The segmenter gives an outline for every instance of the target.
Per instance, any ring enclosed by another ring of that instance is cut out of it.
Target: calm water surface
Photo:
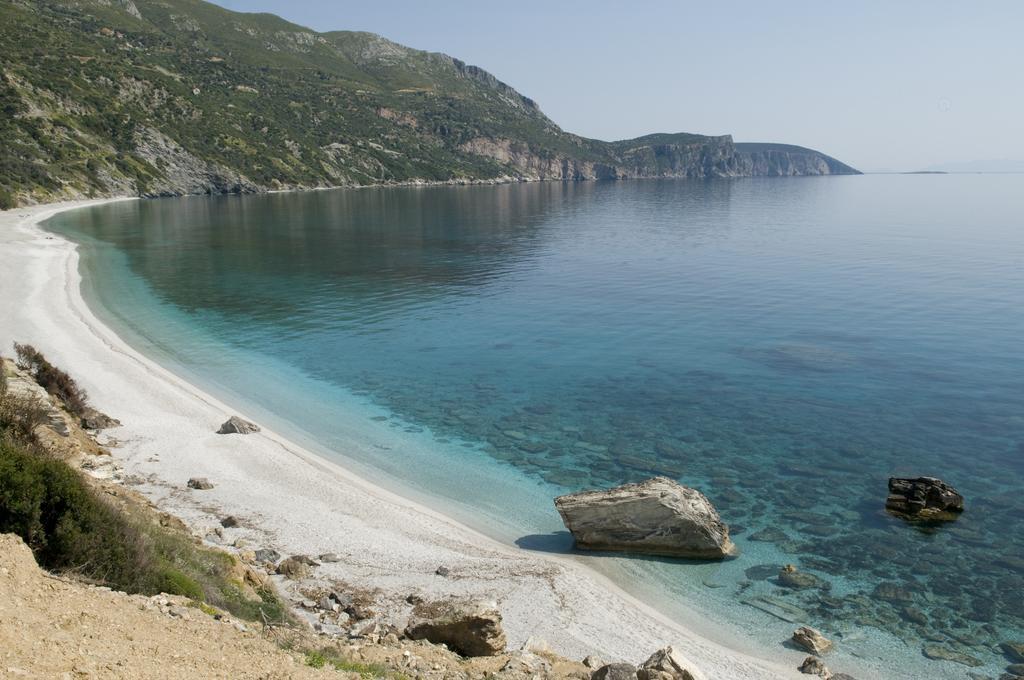
[[[275,426],[401,484],[473,525],[530,550],[568,551],[571,545],[549,500],[556,493],[667,475],[706,491],[736,534],[743,556],[724,565],[623,558],[582,558],[671,614],[692,607],[776,650],[796,622],[814,624],[841,641],[832,668],[855,656],[900,668],[903,677],[967,678],[970,671],[998,675],[1005,663],[997,644],[1024,638],[1024,176],[950,175],[555,184],[423,189],[382,189],[121,203],[57,216],[48,226],[81,242],[89,303],[141,350],[246,405]],[[914,528],[881,512],[888,475],[939,475],[966,494],[968,511],[952,526]],[[818,587],[790,591],[775,581],[786,562],[819,577]]]

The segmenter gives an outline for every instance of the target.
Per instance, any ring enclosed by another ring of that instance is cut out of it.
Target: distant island
[[[7,2],[0,37],[5,47],[0,66],[0,208],[52,200],[119,195],[165,196],[405,183],[453,183],[653,177],[705,178],[710,177],[857,174],[856,169],[814,150],[783,144],[737,144],[728,135],[658,134],[613,143],[589,139],[563,131],[532,101],[484,70],[443,54],[414,50],[369,33],[343,31],[319,33],[268,14],[243,14],[191,0],[85,0],[74,2]]]

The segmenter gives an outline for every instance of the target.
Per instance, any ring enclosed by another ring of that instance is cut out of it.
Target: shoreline
[[[237,411],[134,350],[95,317],[82,298],[77,245],[40,229],[38,223],[61,211],[123,199],[103,199],[34,206],[0,213],[0,239],[10,265],[0,277],[9,302],[0,307],[0,342],[30,341],[70,371],[88,389],[97,407],[122,421],[124,426],[106,432],[113,455],[139,484],[134,487],[203,536],[225,513],[241,517],[244,526],[230,534],[263,547],[270,544],[287,554],[336,552],[343,560],[319,568],[325,575],[391,592],[398,600],[413,592],[432,596],[465,594],[498,601],[513,649],[531,635],[545,639],[557,653],[574,658],[590,653],[637,662],[664,645],[673,644],[710,678],[796,678],[795,664],[778,661],[802,655],[781,647],[776,662],[717,643],[661,614],[620,589],[606,577],[569,558],[534,553],[507,546],[418,503],[382,487],[267,430],[245,437],[214,435],[221,422]],[[217,486],[210,492],[185,491],[185,481],[192,476],[208,476]],[[433,572],[443,563],[455,578],[440,578]]]

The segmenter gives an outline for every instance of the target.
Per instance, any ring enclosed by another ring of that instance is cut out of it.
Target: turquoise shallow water
[[[140,349],[229,398],[241,399],[268,423],[368,472],[378,470],[466,522],[529,550],[567,551],[571,545],[549,500],[553,494],[666,474],[705,491],[734,529],[743,557],[724,564],[618,558],[586,560],[668,613],[693,608],[769,646],[779,645],[798,619],[840,639],[837,670],[847,654],[885,662],[907,677],[966,678],[969,671],[995,674],[1007,663],[997,644],[1024,638],[1024,352],[1024,176],[950,175],[550,184],[418,189],[382,189],[120,203],[59,215],[48,226],[81,242],[89,304]],[[882,513],[887,476],[940,475],[965,493],[968,511],[949,527],[914,528]],[[783,589],[774,578],[785,562],[818,576],[817,588]],[[924,648],[973,664],[927,660]]]

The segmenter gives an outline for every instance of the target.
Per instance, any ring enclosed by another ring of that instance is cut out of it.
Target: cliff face
[[[685,140],[671,141],[654,141],[648,138],[609,143],[598,142],[606,155],[603,161],[581,160],[570,155],[539,153],[524,142],[507,139],[476,138],[460,146],[460,150],[488,158],[510,168],[517,178],[535,180],[587,180],[643,178],[694,178],[860,174],[857,170],[817,151],[796,146],[764,144],[735,144],[730,136],[708,137],[684,134]]]
[[[17,203],[118,194],[171,195],[397,183],[604,179],[642,177],[715,177],[853,172],[849,167],[811,150],[773,145],[734,145],[731,138],[685,134],[660,134],[616,142],[587,139],[562,130],[533,101],[486,71],[449,56],[412,49],[373,34],[353,32],[318,33],[267,14],[241,14],[197,0],[0,0],[0,209]]]
[[[741,175],[758,176],[832,175],[837,174],[861,174],[857,170],[831,157],[811,149],[792,145],[757,143],[736,143],[737,166]]]

